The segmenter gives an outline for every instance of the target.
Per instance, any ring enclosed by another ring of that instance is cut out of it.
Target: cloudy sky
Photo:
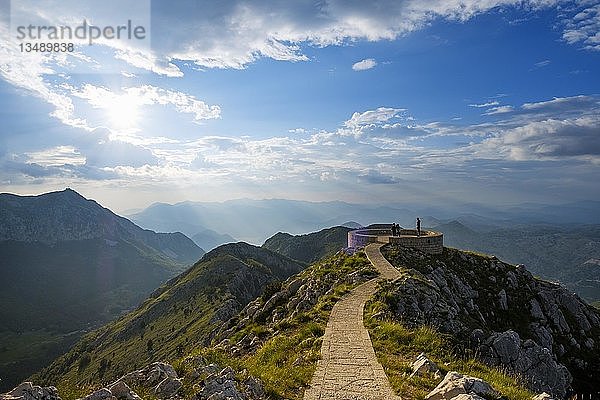
[[[0,191],[31,195],[70,187],[118,211],[144,207],[156,201],[218,201],[243,197],[415,204],[449,204],[482,203],[503,206],[525,202],[559,203],[598,199],[600,163],[600,1],[505,0],[273,1],[60,1],[0,0]],[[100,38],[91,45],[73,37],[74,52],[22,52],[20,44],[37,38],[17,38],[18,26],[81,26],[83,21],[99,28],[131,24],[145,28],[145,40]]]

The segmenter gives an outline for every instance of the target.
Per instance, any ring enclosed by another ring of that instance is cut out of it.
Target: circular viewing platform
[[[404,229],[400,228],[396,236],[392,236],[392,224],[374,224],[367,227],[358,229],[348,232],[348,247],[356,248],[365,246],[370,243],[390,243],[399,244],[403,246],[416,248],[425,252],[432,254],[440,254],[443,250],[443,234],[439,232],[427,230],[421,230],[420,236],[416,229]]]

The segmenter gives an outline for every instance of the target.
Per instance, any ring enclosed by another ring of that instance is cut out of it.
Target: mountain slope
[[[281,278],[300,268],[291,261],[265,249],[239,243],[220,247],[209,253],[191,269],[156,292],[136,311],[84,338],[72,351],[34,378],[36,383],[57,384],[63,398],[80,397],[128,372],[123,379],[139,393],[156,393],[159,399],[166,399],[176,393],[183,398],[205,398],[211,393],[235,389],[246,393],[242,398],[262,399],[275,398],[300,399],[315,369],[325,325],[332,306],[344,293],[374,275],[363,253],[351,256],[341,253],[311,266],[283,283],[268,285],[265,291],[254,290],[256,279],[264,275]],[[522,267],[509,265],[491,257],[450,249],[439,255],[429,255],[413,249],[387,245],[383,253],[402,273],[401,279],[381,285],[374,299],[367,304],[366,321],[377,354],[398,394],[404,398],[422,398],[440,382],[441,377],[432,373],[417,377],[408,376],[412,363],[422,351],[437,363],[443,374],[452,370],[487,380],[504,398],[527,400],[534,394],[522,385],[537,393],[546,390],[558,398],[568,393],[570,381],[578,393],[597,392],[600,333],[600,314],[561,287],[535,278]],[[171,394],[159,393],[154,371],[170,371]],[[128,373],[138,367],[157,360],[172,361],[175,368],[155,363],[133,373]],[[257,297],[240,311],[239,298],[247,299]]]
[[[156,291],[137,309],[117,320],[87,335],[68,353],[58,359],[35,378],[43,381],[66,385],[85,385],[113,379],[130,370],[153,360],[170,359],[186,354],[194,348],[210,341],[212,331],[235,314],[249,302],[259,296],[270,282],[281,281],[303,269],[304,265],[276,253],[244,243],[235,243],[222,246],[208,253],[191,268]]]
[[[563,287],[534,278],[524,267],[507,264],[494,257],[482,256],[445,248],[443,254],[434,256],[396,246],[384,247],[384,255],[395,266],[405,272],[405,276],[382,290],[377,297],[385,305],[379,314],[401,321],[409,327],[430,326],[453,337],[454,344],[463,348],[469,348],[488,364],[506,369],[510,373],[521,375],[533,391],[548,391],[559,398],[565,397],[571,383],[577,393],[596,393],[600,388],[600,313]]]
[[[35,371],[61,353],[86,330],[100,325],[133,308],[155,289],[199,258],[204,252],[183,234],[160,234],[142,229],[91,200],[87,200],[74,191],[68,190],[36,196],[19,196],[0,193],[0,280],[3,285],[0,295],[0,336],[2,343],[12,343],[7,350],[0,349],[0,388],[6,388]],[[39,352],[29,351],[40,346]]]
[[[352,229],[340,226],[324,229],[318,232],[302,235],[294,235],[280,232],[267,240],[262,247],[282,254],[294,259],[309,263],[315,262],[327,256],[331,256],[341,249],[347,247],[347,233]]]
[[[0,219],[4,222],[0,227],[0,241],[40,242],[50,244],[66,241],[93,239],[122,239],[139,242],[176,262],[184,264],[195,262],[204,252],[190,240],[181,233],[164,234],[142,229],[127,219],[117,215],[92,200],[88,200],[70,189],[58,192],[53,192],[37,196],[20,196],[9,194],[0,194]]]

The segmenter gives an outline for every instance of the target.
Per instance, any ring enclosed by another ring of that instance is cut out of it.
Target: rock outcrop
[[[196,399],[227,400],[260,400],[266,398],[265,392],[261,383],[255,378],[250,376],[241,381],[237,380],[235,372],[230,367],[226,367],[218,372],[211,374],[201,382],[202,389],[194,395]]]
[[[365,268],[341,276],[337,273],[329,274],[321,272],[318,267],[307,270],[303,273],[290,278],[282,284],[279,290],[267,296],[263,296],[247,304],[241,312],[216,332],[214,342],[218,343],[217,347],[223,349],[236,356],[254,351],[264,342],[260,338],[251,334],[247,334],[235,343],[231,342],[230,337],[252,323],[266,324],[267,327],[272,327],[287,318],[292,319],[300,313],[307,311],[317,304],[321,296],[333,294],[336,287],[342,284],[356,285],[377,276],[370,264]],[[336,262],[343,262],[343,258],[339,258]]]
[[[117,384],[124,383],[130,386],[143,387],[151,390],[159,399],[172,397],[182,387],[182,383],[173,367],[167,363],[155,362],[142,369],[131,372],[125,375],[115,382]]]
[[[537,395],[532,398],[532,400],[554,400],[554,398],[549,394],[545,392],[542,393]]]
[[[472,399],[476,400],[484,398],[500,398],[499,394],[486,382],[480,379],[458,373],[453,371],[447,373],[443,380],[424,398],[427,400],[465,400]]]
[[[222,367],[212,363],[208,363],[203,357],[189,357],[182,362],[186,365],[187,372],[181,378],[170,364],[158,362],[153,363],[141,369],[128,373],[112,384],[98,390],[85,397],[81,400],[113,400],[117,399],[134,400],[142,400],[130,387],[139,388],[146,393],[150,393],[158,399],[162,400],[183,398],[181,391],[185,380],[187,387],[195,388],[194,398],[200,400],[204,399],[219,400],[260,400],[266,397],[263,385],[259,380],[246,373],[244,378],[239,378],[231,367]],[[57,400],[51,398],[34,400]]]
[[[396,246],[388,246],[382,250],[393,265],[407,269],[408,273],[399,280],[385,288],[380,297],[389,307],[394,316],[409,326],[429,325],[456,338],[457,344],[475,349],[485,362],[505,368],[509,371],[523,375],[534,392],[546,391],[557,397],[564,397],[572,385],[579,392],[597,392],[600,388],[600,313],[563,287],[536,279],[523,267],[506,264],[493,257],[481,256],[447,248],[442,255],[434,256]]]
[[[267,398],[263,385],[259,380],[244,371],[237,375],[231,367],[222,367],[212,363],[208,363],[203,357],[188,357],[183,361],[187,371],[184,376],[180,377],[171,365],[160,362],[153,363],[143,368],[129,373],[123,376],[116,381],[81,398],[80,400],[143,400],[132,388],[133,387],[146,393],[150,393],[152,397],[161,400],[179,400],[184,398],[182,390],[184,380],[190,388],[194,388],[193,398],[199,400],[262,400]],[[45,387],[35,386],[30,382],[25,382],[6,394],[0,394],[0,400],[61,400],[55,387]]]
[[[564,398],[572,380],[570,373],[564,365],[558,363],[549,349],[538,344],[530,339],[523,341],[516,332],[510,330],[505,332],[492,334],[479,348],[482,360],[490,365],[501,366],[505,368],[511,373],[521,375],[528,381],[528,386],[535,392],[546,392],[553,393],[559,397]]]
[[[432,361],[422,352],[413,363],[411,366],[412,370],[411,377],[417,376],[421,376],[427,374],[435,374],[436,378],[437,376],[441,377],[439,371],[440,371],[436,363]]]
[[[52,386],[46,387],[35,386],[30,382],[24,382],[6,394],[0,394],[0,400],[61,400],[58,394],[57,388]]]

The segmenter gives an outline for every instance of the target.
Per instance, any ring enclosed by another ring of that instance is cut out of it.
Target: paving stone
[[[321,350],[322,359],[318,361],[317,367],[310,384],[304,395],[305,400],[391,400],[400,399],[393,392],[383,368],[376,358],[368,332],[363,323],[363,312],[365,303],[376,292],[378,280],[387,279],[393,280],[399,278],[400,274],[383,256],[380,251],[382,244],[374,243],[366,246],[365,251],[369,260],[379,272],[380,276],[357,287],[335,304],[332,310],[323,338]]]

